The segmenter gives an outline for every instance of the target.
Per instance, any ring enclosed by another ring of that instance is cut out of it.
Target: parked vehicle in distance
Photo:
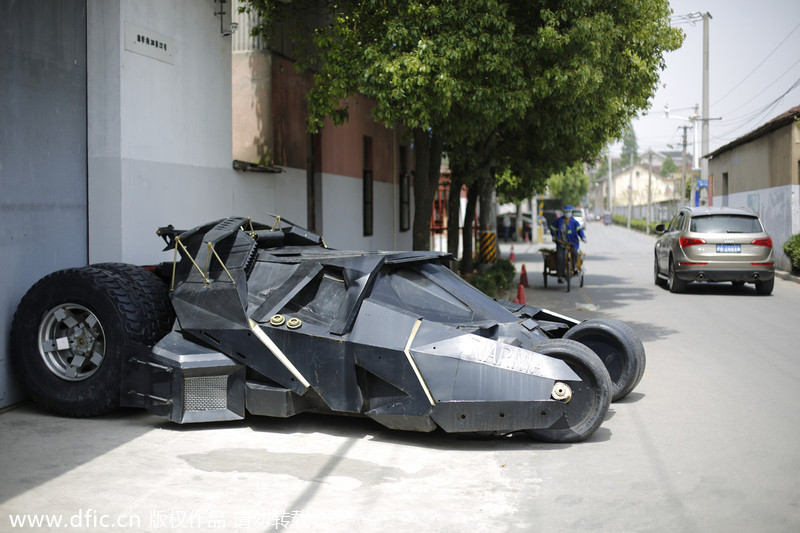
[[[588,218],[586,214],[584,209],[580,207],[573,208],[573,218],[581,225],[584,230],[587,228]]]
[[[655,244],[654,257],[654,280],[657,285],[665,279],[670,292],[682,292],[689,282],[698,281],[717,282],[731,282],[736,286],[754,282],[757,294],[766,295],[772,294],[774,283],[774,260],[772,239],[765,231],[757,214],[750,209],[738,208],[702,206],[704,207],[684,207],[676,214],[667,226],[660,224],[656,227],[656,233],[661,235]]]

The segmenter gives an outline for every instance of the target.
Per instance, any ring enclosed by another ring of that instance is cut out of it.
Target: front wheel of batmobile
[[[548,428],[544,429],[525,430],[527,434],[540,441],[555,443],[571,443],[586,440],[596,431],[604,419],[610,404],[612,385],[608,372],[600,359],[593,351],[577,341],[561,339],[553,339],[534,347],[533,351],[564,361],[579,377],[581,381],[562,381],[572,393],[565,399],[558,400],[566,403],[565,415]]]
[[[588,347],[599,357],[608,371],[612,381],[612,401],[620,400],[632,391],[641,379],[646,362],[644,348],[636,333],[626,324],[617,320],[600,318],[588,320],[570,329],[562,338],[575,340]]]

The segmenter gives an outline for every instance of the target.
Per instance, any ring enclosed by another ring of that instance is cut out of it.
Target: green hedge
[[[496,297],[498,292],[510,289],[515,279],[516,271],[512,262],[506,259],[500,259],[496,264],[489,268],[486,272],[473,275],[469,282],[479,290],[492,298]]]
[[[631,228],[641,232],[646,232],[647,224],[647,220],[637,219],[631,219]],[[626,226],[627,228],[627,217],[622,215],[613,215],[612,218],[613,223],[617,225]],[[650,221],[650,233],[655,235],[655,230],[656,226],[663,222],[657,221]]]
[[[800,271],[800,234],[795,234],[786,241],[783,246],[783,250],[790,259],[794,271],[796,272]]]

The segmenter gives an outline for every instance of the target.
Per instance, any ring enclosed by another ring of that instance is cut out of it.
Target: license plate
[[[737,244],[716,244],[716,253],[741,253],[741,245]]]

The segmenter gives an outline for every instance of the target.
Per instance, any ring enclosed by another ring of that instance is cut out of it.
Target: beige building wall
[[[272,76],[272,54],[265,50],[254,50],[252,51],[235,51],[232,55],[232,97],[234,104],[232,108],[233,134],[233,159],[266,166],[273,164],[272,148],[273,144],[271,92]]]
[[[758,212],[768,233],[773,237],[777,269],[789,271],[791,267],[789,260],[782,250],[783,245],[788,238],[800,232],[800,122],[795,118],[784,125],[759,136],[756,130],[753,138],[739,144],[735,140],[731,148],[716,152],[709,162],[709,177],[712,206],[749,207]]]
[[[800,125],[794,122],[747,143],[741,145],[720,154],[709,161],[709,173],[712,183],[712,196],[724,196],[725,190],[723,177],[726,173],[728,178],[727,194],[733,194],[788,185],[798,185],[800,153]]]
[[[638,164],[633,166],[633,177],[630,169],[623,171],[612,176],[614,207],[628,206],[630,196],[629,187],[632,182],[632,206],[644,206],[648,204],[648,185],[651,190],[651,200],[653,204],[673,200],[676,196],[675,188],[679,186],[679,180],[663,177],[653,171],[651,180],[647,167]]]

